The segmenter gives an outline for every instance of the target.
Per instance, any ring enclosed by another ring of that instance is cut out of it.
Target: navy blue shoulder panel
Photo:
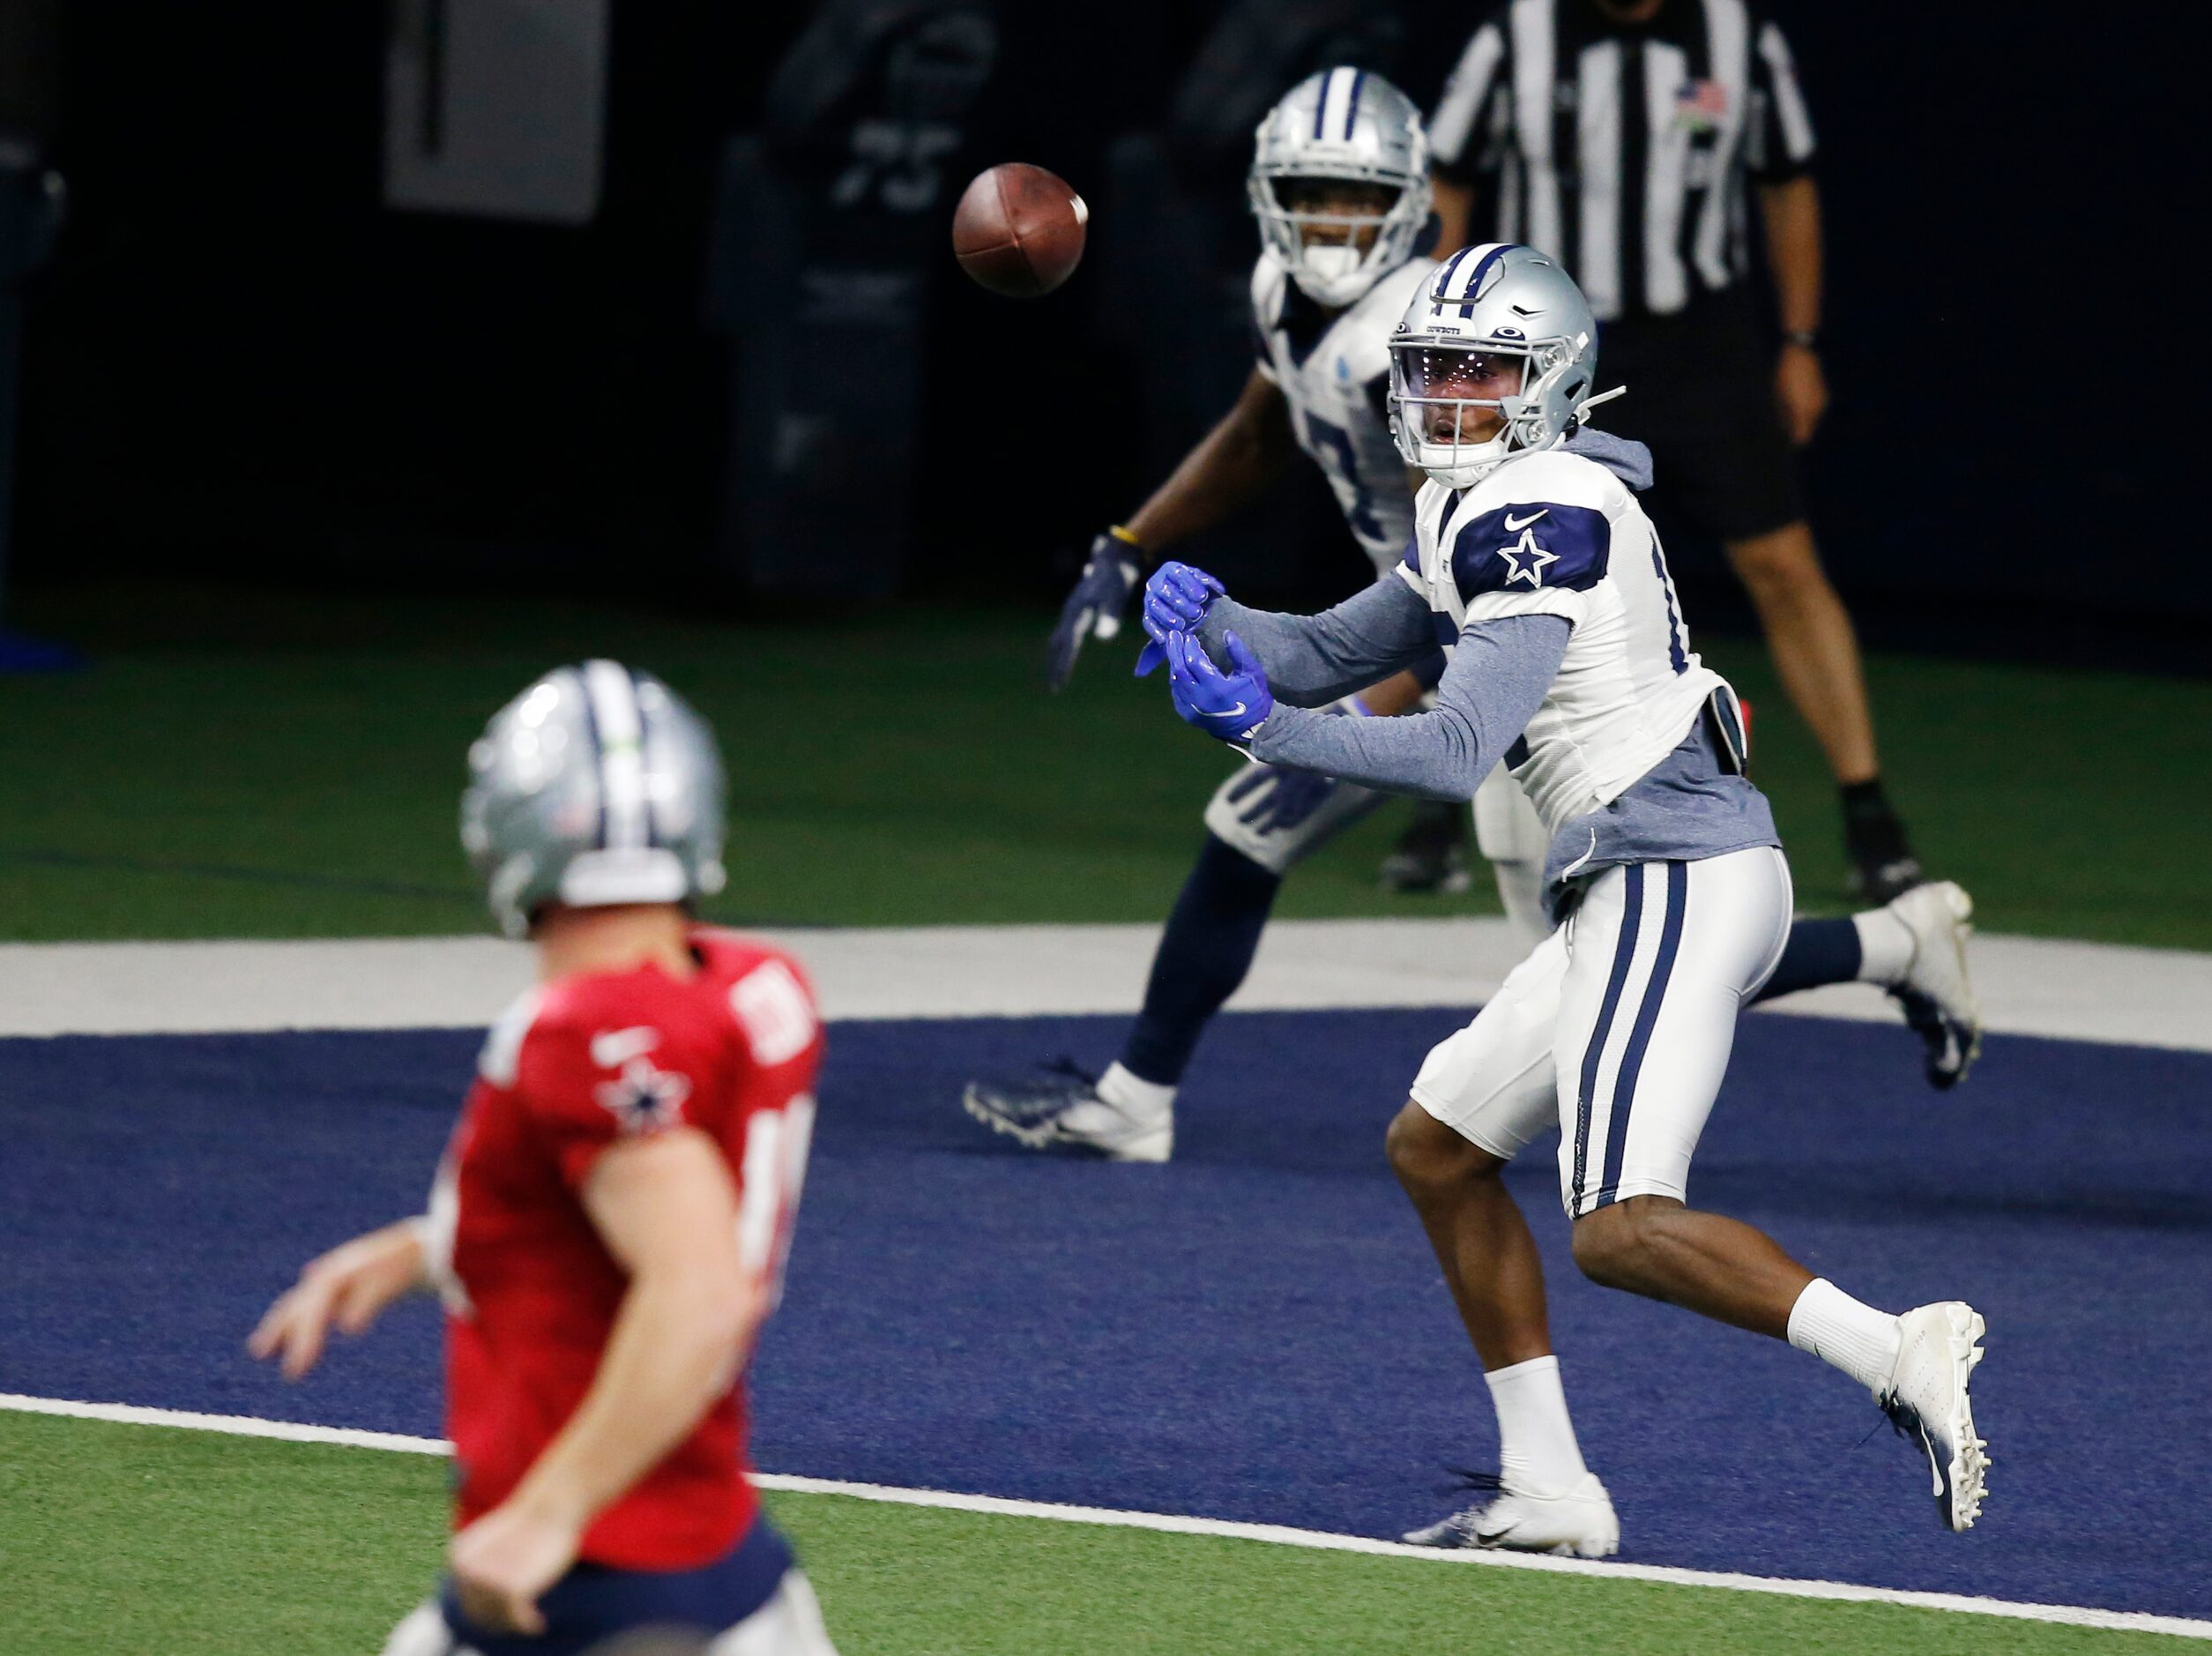
[[[1283,333],[1293,363],[1302,368],[1320,340],[1336,319],[1336,314],[1322,308],[1286,276],[1281,301],[1271,330]]]
[[[1550,589],[1588,591],[1606,577],[1610,549],[1610,525],[1605,512],[1585,506],[1531,501],[1494,510],[1462,525],[1454,539],[1451,566],[1463,601],[1469,602],[1486,593],[1530,592]]]
[[[1377,421],[1386,430],[1389,430],[1389,374],[1387,367],[1367,382],[1365,389],[1367,400]]]

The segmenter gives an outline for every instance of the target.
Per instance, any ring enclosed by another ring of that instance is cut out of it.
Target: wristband
[[[1788,330],[1783,335],[1784,344],[1800,347],[1808,350],[1818,349],[1818,334],[1814,329]]]
[[[1123,526],[1114,525],[1110,526],[1106,532],[1109,536],[1140,552],[1145,549],[1143,542],[1132,533]]]

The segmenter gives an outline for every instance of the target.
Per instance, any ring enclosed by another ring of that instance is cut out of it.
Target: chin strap
[[[1574,418],[1578,421],[1585,419],[1590,409],[1625,395],[1627,388],[1622,385],[1583,401],[1576,406],[1573,412]]]

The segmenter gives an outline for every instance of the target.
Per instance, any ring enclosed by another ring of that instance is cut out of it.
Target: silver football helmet
[[[1554,260],[1521,243],[1492,243],[1462,250],[1442,264],[1411,303],[1391,337],[1389,410],[1398,448],[1408,463],[1449,488],[1468,488],[1511,457],[1553,448],[1564,442],[1590,407],[1620,392],[1591,399],[1597,360],[1597,323],[1581,289]],[[1495,410],[1497,419],[1470,419],[1471,410]]]
[[[659,679],[610,660],[596,660],[549,672],[500,711],[469,750],[470,780],[460,809],[462,845],[487,889],[489,906],[508,936],[526,936],[537,911],[550,901],[575,906],[683,901],[718,891],[724,883],[725,783],[714,738],[705,722]]]
[[[1431,191],[1427,141],[1418,107],[1389,82],[1366,71],[1340,66],[1312,76],[1295,87],[1268,113],[1258,128],[1248,190],[1266,244],[1283,261],[1298,287],[1317,302],[1335,309],[1348,305],[1411,257],[1430,214]],[[1375,185],[1396,193],[1389,208],[1374,214],[1315,212],[1299,207],[1292,183],[1309,180]]]

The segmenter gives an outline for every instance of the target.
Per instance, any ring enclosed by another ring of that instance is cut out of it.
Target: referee
[[[1491,239],[1527,242],[1563,260],[1602,321],[1601,374],[1632,394],[1607,409],[1606,428],[1651,447],[1662,501],[1720,541],[1755,604],[1784,689],[1822,745],[1840,787],[1852,887],[1879,903],[1920,881],[1920,867],[1883,792],[1853,625],[1821,568],[1802,504],[1792,449],[1810,441],[1828,400],[1817,341],[1821,297],[1821,225],[1811,125],[1781,30],[1747,0],[1511,0],[1478,27],[1462,52],[1430,124],[1445,249]],[[1749,290],[1753,226],[1745,180],[1756,183],[1766,266],[1774,284],[1781,337],[1771,337]],[[1478,192],[1489,234],[1469,234]]]

